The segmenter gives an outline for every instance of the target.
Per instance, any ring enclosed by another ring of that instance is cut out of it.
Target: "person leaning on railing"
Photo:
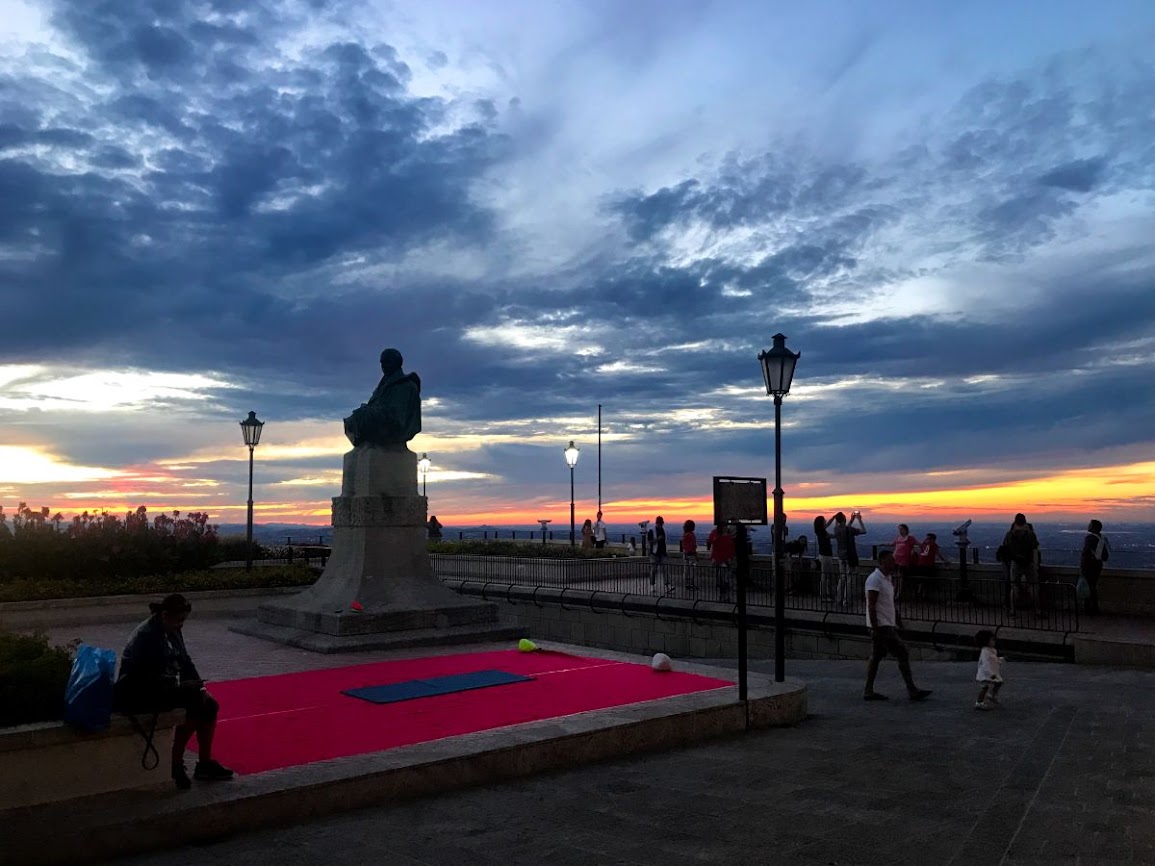
[[[1033,600],[1036,615],[1042,615],[1040,588],[1038,584],[1039,544],[1037,537],[1028,523],[1024,514],[1020,513],[1015,516],[1013,524],[1003,539],[1004,555],[1009,563],[1010,579],[1012,586],[1011,613],[1014,614],[1017,601],[1014,597],[1024,584]]]
[[[710,553],[717,587],[720,594],[728,594],[730,587],[730,571],[733,564],[735,553],[734,540],[724,525],[718,524],[710,533],[707,539],[707,549]]]
[[[1103,569],[1104,563],[1108,561],[1110,554],[1110,547],[1106,537],[1102,533],[1103,525],[1098,519],[1092,519],[1089,523],[1080,558],[1080,580],[1086,582],[1084,605],[1085,612],[1090,615],[1098,615],[1099,609],[1097,585]]]

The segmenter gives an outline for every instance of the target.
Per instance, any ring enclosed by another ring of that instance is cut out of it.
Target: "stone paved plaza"
[[[973,664],[916,663],[916,679],[935,694],[923,705],[905,701],[893,662],[885,662],[878,686],[893,699],[869,705],[860,699],[863,664],[831,661],[790,661],[787,673],[809,682],[812,718],[797,728],[761,732],[674,752],[651,755],[361,812],[122,861],[137,864],[475,864],[562,866],[569,864],[876,864],[1067,864],[1155,863],[1155,758],[1150,743],[1155,721],[1155,672],[1015,662],[1011,658],[1000,711],[973,712]],[[228,633],[226,620],[193,620],[187,629],[190,648],[207,677],[218,679],[369,661],[379,655],[318,656]],[[61,629],[56,638],[79,637],[118,648],[131,626],[120,624]],[[773,666],[757,663],[762,676]]]

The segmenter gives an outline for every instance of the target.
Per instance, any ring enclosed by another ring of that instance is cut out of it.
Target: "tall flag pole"
[[[602,509],[602,490],[601,459],[601,444],[602,422],[602,405],[598,403],[598,510],[599,513]]]

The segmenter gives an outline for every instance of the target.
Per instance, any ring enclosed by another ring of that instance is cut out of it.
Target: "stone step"
[[[499,622],[446,627],[363,634],[333,635],[251,620],[246,620],[230,626],[230,631],[320,653],[330,653],[411,648],[515,640],[525,636],[523,628]]]

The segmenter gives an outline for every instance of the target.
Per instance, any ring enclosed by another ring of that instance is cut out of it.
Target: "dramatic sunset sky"
[[[327,523],[346,449],[341,421],[377,384],[379,350],[394,345],[423,380],[424,432],[410,445],[431,455],[430,510],[448,524],[568,521],[569,477],[561,449],[576,439],[578,516],[592,515],[596,494],[596,411],[603,404],[603,498],[610,521],[708,515],[712,475],[773,475],[773,413],[755,357],[781,331],[803,356],[784,410],[784,482],[791,514],[847,508],[912,517],[1086,516],[1155,520],[1155,2],[764,2],[760,0],[456,0],[0,0],[0,502],[9,514],[21,500],[70,515],[86,508],[207,510],[217,522],[243,522],[248,462],[238,423],[252,409],[268,424],[256,455],[257,522]]]

